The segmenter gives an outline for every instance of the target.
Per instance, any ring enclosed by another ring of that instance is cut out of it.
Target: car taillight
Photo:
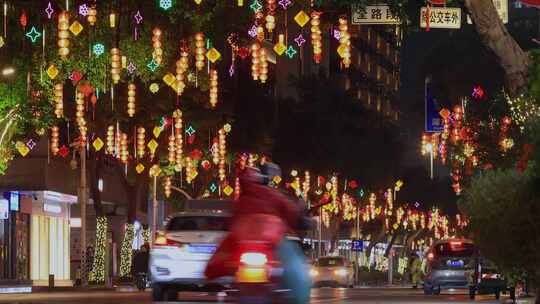
[[[157,236],[154,242],[154,246],[158,247],[167,246],[179,246],[183,244],[181,242],[169,239],[164,236]]]
[[[498,274],[488,274],[484,273],[483,275],[482,273],[482,279],[499,279],[500,277],[500,275]]]
[[[251,252],[246,252],[248,253],[243,253],[240,258],[240,261],[244,264],[248,266],[252,266],[259,267],[266,265],[268,261],[267,255],[263,253]]]

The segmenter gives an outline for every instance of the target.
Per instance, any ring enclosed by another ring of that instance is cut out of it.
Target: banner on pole
[[[429,10],[429,28],[459,29],[460,29],[461,25],[461,8],[445,7],[431,7]],[[427,21],[428,7],[422,7],[420,13],[420,25],[422,29],[428,27]]]
[[[351,20],[351,24],[399,24],[400,22],[399,18],[392,13],[388,5],[380,5],[366,6],[364,7],[357,4],[352,5]]]

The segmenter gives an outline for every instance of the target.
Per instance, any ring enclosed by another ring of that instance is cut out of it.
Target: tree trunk
[[[528,81],[528,72],[530,61],[529,57],[520,47],[509,33],[499,16],[492,1],[482,0],[465,0],[465,5],[470,14],[476,29],[484,45],[493,52],[505,73],[505,87],[507,92],[511,97],[515,97],[522,93],[527,89]]]
[[[103,164],[103,158],[97,153],[91,153],[89,158],[90,164],[90,189],[91,193],[96,216],[96,237],[94,247],[94,258],[91,272],[89,275],[89,281],[99,284],[105,283],[105,263],[107,231],[108,226],[107,223],[107,219],[104,213],[103,208],[101,194],[99,187],[99,181],[102,176],[101,172]]]

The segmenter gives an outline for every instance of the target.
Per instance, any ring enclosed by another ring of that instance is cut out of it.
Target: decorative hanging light
[[[140,160],[141,159],[144,157],[145,153],[145,128],[143,127],[139,127],[137,130],[137,156]]]
[[[83,143],[86,142],[87,134],[87,130],[86,121],[84,117],[85,106],[84,103],[84,94],[81,92],[77,92],[76,95],[76,121],[79,127],[80,134],[81,136],[81,140]]]
[[[157,27],[153,29],[152,34],[153,34],[152,39],[153,51],[152,56],[155,62],[160,66],[162,62],[163,52],[161,39],[162,39],[162,30]]]
[[[210,72],[210,80],[209,97],[211,108],[215,108],[215,107],[218,102],[218,74],[217,70],[213,69]]]
[[[369,199],[370,219],[371,217],[372,221],[375,217],[375,211],[376,207],[375,205],[376,201],[376,197],[375,193],[371,193]]]
[[[266,83],[266,82],[268,78],[268,66],[267,55],[267,51],[265,48],[261,48],[259,52],[259,78],[261,82],[262,83]]]
[[[303,196],[304,200],[308,201],[308,196],[310,189],[310,173],[309,171],[305,171],[305,173],[303,185]]]
[[[182,95],[186,85],[185,84],[185,74],[187,71],[189,67],[189,57],[188,59],[189,54],[186,47],[182,47],[180,53],[180,58],[176,63],[176,91],[178,96]]]
[[[204,68],[205,64],[205,57],[206,51],[205,47],[204,34],[200,32],[195,35],[195,64],[196,68],[200,71]]]
[[[182,113],[178,108],[173,114],[173,116],[175,120],[175,126],[174,124],[176,135],[175,142],[176,152],[175,156],[176,160],[176,165],[175,170],[177,171],[181,171],[182,169],[183,151],[183,126]]]
[[[313,11],[311,14],[311,34],[313,50],[313,58],[316,63],[320,63],[322,56],[322,32],[320,28],[320,17],[321,13],[319,12]]]
[[[171,134],[168,139],[168,160],[171,165],[174,165],[175,163],[176,157],[175,153],[176,153],[175,141],[175,137],[174,132],[171,132]]]
[[[164,193],[167,198],[169,198],[171,194],[171,189],[172,183],[170,175],[165,177],[164,186]]]
[[[257,39],[261,42],[265,39],[264,24],[265,17],[261,9],[255,13],[255,17],[256,35]]]
[[[218,131],[219,137],[219,167],[218,172],[220,181],[225,181],[225,167],[226,147],[226,134],[225,130],[222,128]]]
[[[276,26],[275,17],[276,4],[276,0],[267,0],[267,15],[265,18],[266,24],[266,28],[269,33],[272,33]]]
[[[212,156],[212,160],[215,165],[217,165],[219,162],[219,146],[218,139],[216,138],[214,138],[213,143],[211,148]]]
[[[193,172],[194,170],[191,158],[190,157],[186,157],[185,159],[186,173],[186,182],[187,180],[188,184],[192,184],[191,183],[193,179]]]
[[[53,126],[51,129],[51,137],[50,148],[53,155],[57,155],[59,151],[59,129],[57,126]]]
[[[66,12],[61,12],[58,17],[58,48],[59,46],[58,54],[62,59],[66,59],[70,52],[69,48],[70,44],[69,37],[70,37],[69,30],[69,14]]]
[[[63,117],[63,84],[61,83],[56,83],[54,87],[54,92],[55,110],[54,112],[57,118],[59,118]]]
[[[350,35],[348,31],[348,22],[346,17],[339,17],[339,28],[340,34],[338,52],[342,59],[342,63],[345,68],[349,67],[351,63],[351,48]]]
[[[241,192],[240,182],[238,176],[235,180],[234,195],[234,200],[238,200]]]
[[[112,155],[113,153],[114,155],[114,126],[110,125],[107,130],[106,147],[106,154]]]
[[[258,43],[253,43],[251,48],[252,52],[252,66],[251,68],[252,72],[252,76],[254,80],[259,80],[260,73],[259,70],[260,54],[259,56],[260,48],[260,47]]]
[[[129,154],[128,149],[128,139],[127,134],[123,133],[121,134],[120,147],[120,158],[123,163],[127,163]]]
[[[113,48],[110,50],[111,54],[111,73],[113,82],[116,84],[119,82],[121,69],[122,68],[120,50],[117,48]]]
[[[95,6],[93,6],[89,9],[88,13],[87,18],[88,23],[92,26],[93,26],[96,24],[97,20],[97,10]]]
[[[129,117],[133,117],[135,113],[136,92],[136,88],[135,84],[131,83],[128,86],[128,95],[127,112],[129,116]]]

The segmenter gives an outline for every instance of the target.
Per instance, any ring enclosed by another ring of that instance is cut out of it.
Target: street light
[[[15,74],[15,68],[11,66],[8,66],[3,68],[1,74],[2,72],[2,76],[6,77]]]

